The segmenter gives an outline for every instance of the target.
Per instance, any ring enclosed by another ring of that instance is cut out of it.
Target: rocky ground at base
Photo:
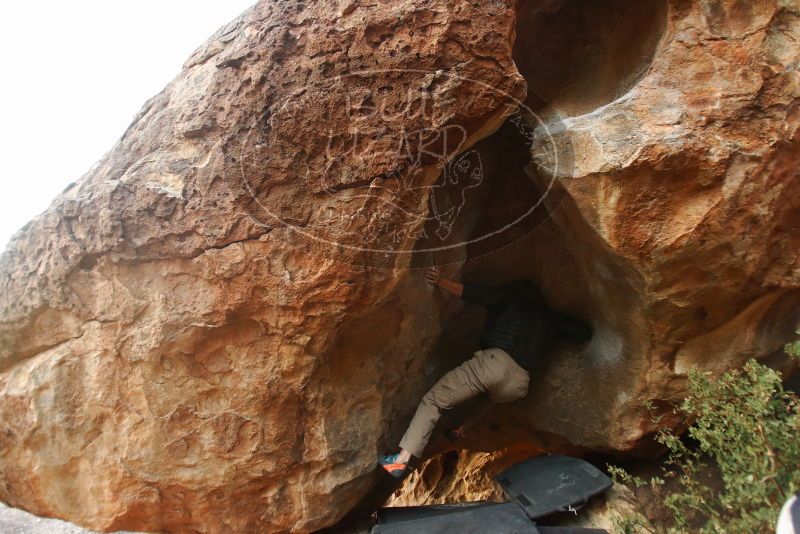
[[[9,507],[0,502],[0,532],[7,534],[86,534],[94,532],[61,520],[42,518],[15,508]],[[137,534],[129,532],[122,532],[119,534]]]

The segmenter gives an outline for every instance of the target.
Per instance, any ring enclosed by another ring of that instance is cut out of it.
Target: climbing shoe
[[[386,455],[379,457],[379,463],[383,469],[387,471],[391,475],[396,478],[402,478],[406,473],[408,469],[408,463],[401,463],[397,461],[398,454],[392,454],[390,455]]]

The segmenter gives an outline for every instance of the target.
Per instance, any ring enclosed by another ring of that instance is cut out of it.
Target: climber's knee
[[[433,387],[423,396],[420,404],[429,410],[434,410],[438,412],[450,409],[454,406],[452,396],[446,394],[441,388]]]
[[[439,410],[448,410],[483,392],[482,388],[474,378],[476,372],[473,368],[475,364],[472,359],[444,375],[424,396],[422,402],[434,407]]]

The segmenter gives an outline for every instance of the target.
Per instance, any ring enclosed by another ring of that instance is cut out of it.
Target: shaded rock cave
[[[592,429],[587,429],[585,443],[572,443],[557,434],[572,410],[591,410],[596,403],[614,403],[603,383],[617,379],[626,367],[635,372],[636,347],[623,344],[636,342],[637,274],[608,252],[570,200],[559,180],[570,178],[578,149],[560,135],[568,118],[589,113],[623,96],[646,74],[666,29],[667,4],[663,0],[631,3],[621,0],[560,1],[519,3],[514,60],[529,86],[524,106],[493,133],[450,164],[455,165],[467,158],[474,167],[478,160],[483,180],[465,195],[464,184],[443,181],[432,193],[432,204],[441,211],[460,209],[459,216],[444,240],[433,222],[428,226],[428,239],[419,240],[413,266],[444,265],[443,274],[455,279],[497,285],[522,279],[534,282],[553,308],[584,318],[594,326],[594,339],[584,346],[558,341],[549,354],[542,355],[528,398],[510,405],[492,406],[488,399],[478,398],[443,415],[437,433],[450,424],[466,422],[471,425],[470,437],[458,449],[487,452],[507,449],[507,459],[500,466],[531,455],[556,450],[579,453],[592,450]],[[424,364],[425,389],[479,348],[479,338],[485,314],[479,307],[466,305],[453,298],[436,296],[442,307],[442,334]],[[428,495],[435,494],[435,484],[455,475],[458,454],[446,440],[434,437],[427,451],[433,473],[423,474],[411,485],[427,485]],[[581,377],[582,391],[574,391],[569,383],[547,383],[548,371],[552,366],[573,368]],[[413,495],[426,493],[407,486],[397,494],[395,501],[416,505]],[[416,405],[390,434],[400,436]],[[612,421],[597,419],[600,434]],[[584,376],[597,374],[597,380],[586,380]]]
[[[542,377],[550,360],[583,359],[583,368],[593,357],[610,364],[622,357],[622,341],[633,322],[605,311],[636,308],[635,275],[608,253],[571,203],[558,179],[569,179],[577,149],[560,135],[569,116],[588,113],[624,95],[645,75],[666,27],[666,3],[662,1],[643,2],[566,0],[540,3],[524,2],[519,6],[514,59],[529,85],[525,107],[472,149],[482,163],[484,181],[467,195],[461,218],[439,251],[419,253],[414,265],[445,264],[444,274],[470,281],[496,285],[520,279],[531,280],[541,289],[551,307],[588,319],[594,326],[596,335],[589,347],[557,346],[552,355],[542,356]],[[443,304],[443,334],[426,367],[427,377],[441,376],[476,349],[483,317],[480,310],[451,300]],[[443,205],[464,193],[460,184],[448,184],[433,191],[433,201]],[[504,446],[491,436],[479,447],[486,451]],[[418,242],[418,249],[430,249],[435,239]],[[588,398],[602,396],[601,390],[584,393]],[[467,242],[464,246],[449,248],[453,243]],[[529,397],[537,398],[535,384]],[[555,160],[559,169],[550,168]]]

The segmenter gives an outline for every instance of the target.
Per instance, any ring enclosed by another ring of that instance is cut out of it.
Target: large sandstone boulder
[[[494,284],[525,277],[538,283],[553,305],[591,320],[596,334],[587,346],[560,345],[542,359],[527,400],[498,408],[477,423],[466,448],[487,451],[646,451],[652,428],[645,400],[665,411],[683,392],[686,372],[693,367],[720,372],[752,356],[776,358],[800,318],[800,138],[800,7],[795,0],[570,0],[435,2],[261,2],[221,30],[189,59],[179,77],[147,104],[111,152],[14,238],[0,260],[0,500],[41,515],[60,517],[91,528],[184,532],[308,532],[333,524],[370,493],[377,480],[375,453],[395,445],[425,388],[476,348],[481,312],[430,290],[416,267],[442,263],[451,275]],[[510,460],[502,452],[491,455],[491,466]]]

